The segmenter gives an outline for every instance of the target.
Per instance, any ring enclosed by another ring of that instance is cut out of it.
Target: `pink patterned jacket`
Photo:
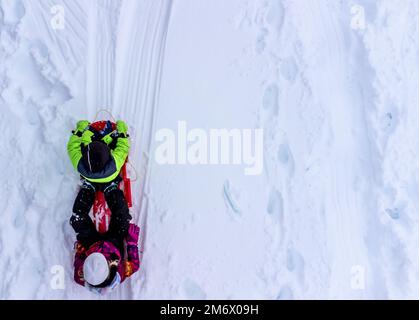
[[[90,248],[86,249],[77,241],[75,245],[76,254],[75,252],[74,271],[74,279],[79,285],[86,286],[83,275],[83,268],[84,262],[88,255],[94,252],[101,252],[109,261],[111,256],[116,256],[119,258],[118,273],[120,278],[120,282],[122,282],[139,270],[140,266],[138,244],[138,234],[137,236],[137,243],[127,242],[127,257],[121,260],[121,254],[117,248],[111,243],[107,241],[99,241],[93,244]],[[131,225],[135,227],[130,229],[130,233],[136,228],[140,229],[137,226]]]

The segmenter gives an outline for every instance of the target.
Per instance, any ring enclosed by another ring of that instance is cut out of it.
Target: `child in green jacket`
[[[91,140],[95,135],[94,131],[87,120],[82,120],[77,123],[76,129],[68,142],[67,148],[70,159],[75,169],[80,173],[83,183],[74,203],[73,212],[70,223],[77,234],[77,240],[83,247],[88,248],[96,242],[105,239],[111,241],[121,250],[123,246],[123,240],[127,235],[131,218],[126,200],[122,191],[118,186],[121,180],[120,171],[125,162],[128,155],[130,146],[127,136],[127,126],[125,122],[121,121],[117,121],[116,128],[119,134],[116,143],[114,142],[111,133],[99,140]],[[109,208],[112,214],[108,232],[104,235],[100,235],[97,231],[89,215],[95,199],[95,194],[97,190],[103,191]],[[112,150],[110,147],[111,144],[115,146]]]

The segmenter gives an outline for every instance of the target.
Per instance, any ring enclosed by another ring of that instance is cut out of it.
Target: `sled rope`
[[[96,122],[100,113],[103,112],[109,115],[113,122],[116,123],[116,121],[114,117],[110,111],[106,109],[100,109],[96,114],[95,119],[94,117],[94,122]]]
[[[130,167],[131,167],[135,174],[135,178],[130,180],[133,182],[134,182],[138,180],[138,174],[136,169],[134,165],[129,161],[126,162],[128,166],[128,163]]]

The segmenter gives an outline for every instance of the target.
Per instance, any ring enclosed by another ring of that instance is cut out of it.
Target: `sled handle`
[[[116,123],[116,121],[114,117],[110,111],[106,109],[99,109],[101,110],[97,110],[99,111],[97,112],[93,122],[96,122],[100,113],[103,112],[108,114],[113,122]]]

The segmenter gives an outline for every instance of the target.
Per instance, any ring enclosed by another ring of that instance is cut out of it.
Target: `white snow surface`
[[[2,130],[0,204],[0,299],[407,299],[418,298],[419,278],[419,2],[415,0],[335,0],[0,0],[0,125]],[[78,119],[92,120],[102,107],[129,124],[132,145],[130,160],[139,177],[133,184],[134,204],[132,215],[141,228],[141,270],[107,296],[100,297],[75,284],[72,279],[74,232],[68,222],[80,180],[66,154],[66,143]],[[244,176],[243,166],[160,165],[154,160],[155,132],[162,128],[177,129],[178,121],[186,121],[189,128],[264,129],[264,170],[262,175]],[[64,29],[53,29],[51,7],[59,4],[64,10]],[[364,28],[353,27],[354,8],[364,9]],[[60,265],[64,271],[64,288],[52,285]]]

